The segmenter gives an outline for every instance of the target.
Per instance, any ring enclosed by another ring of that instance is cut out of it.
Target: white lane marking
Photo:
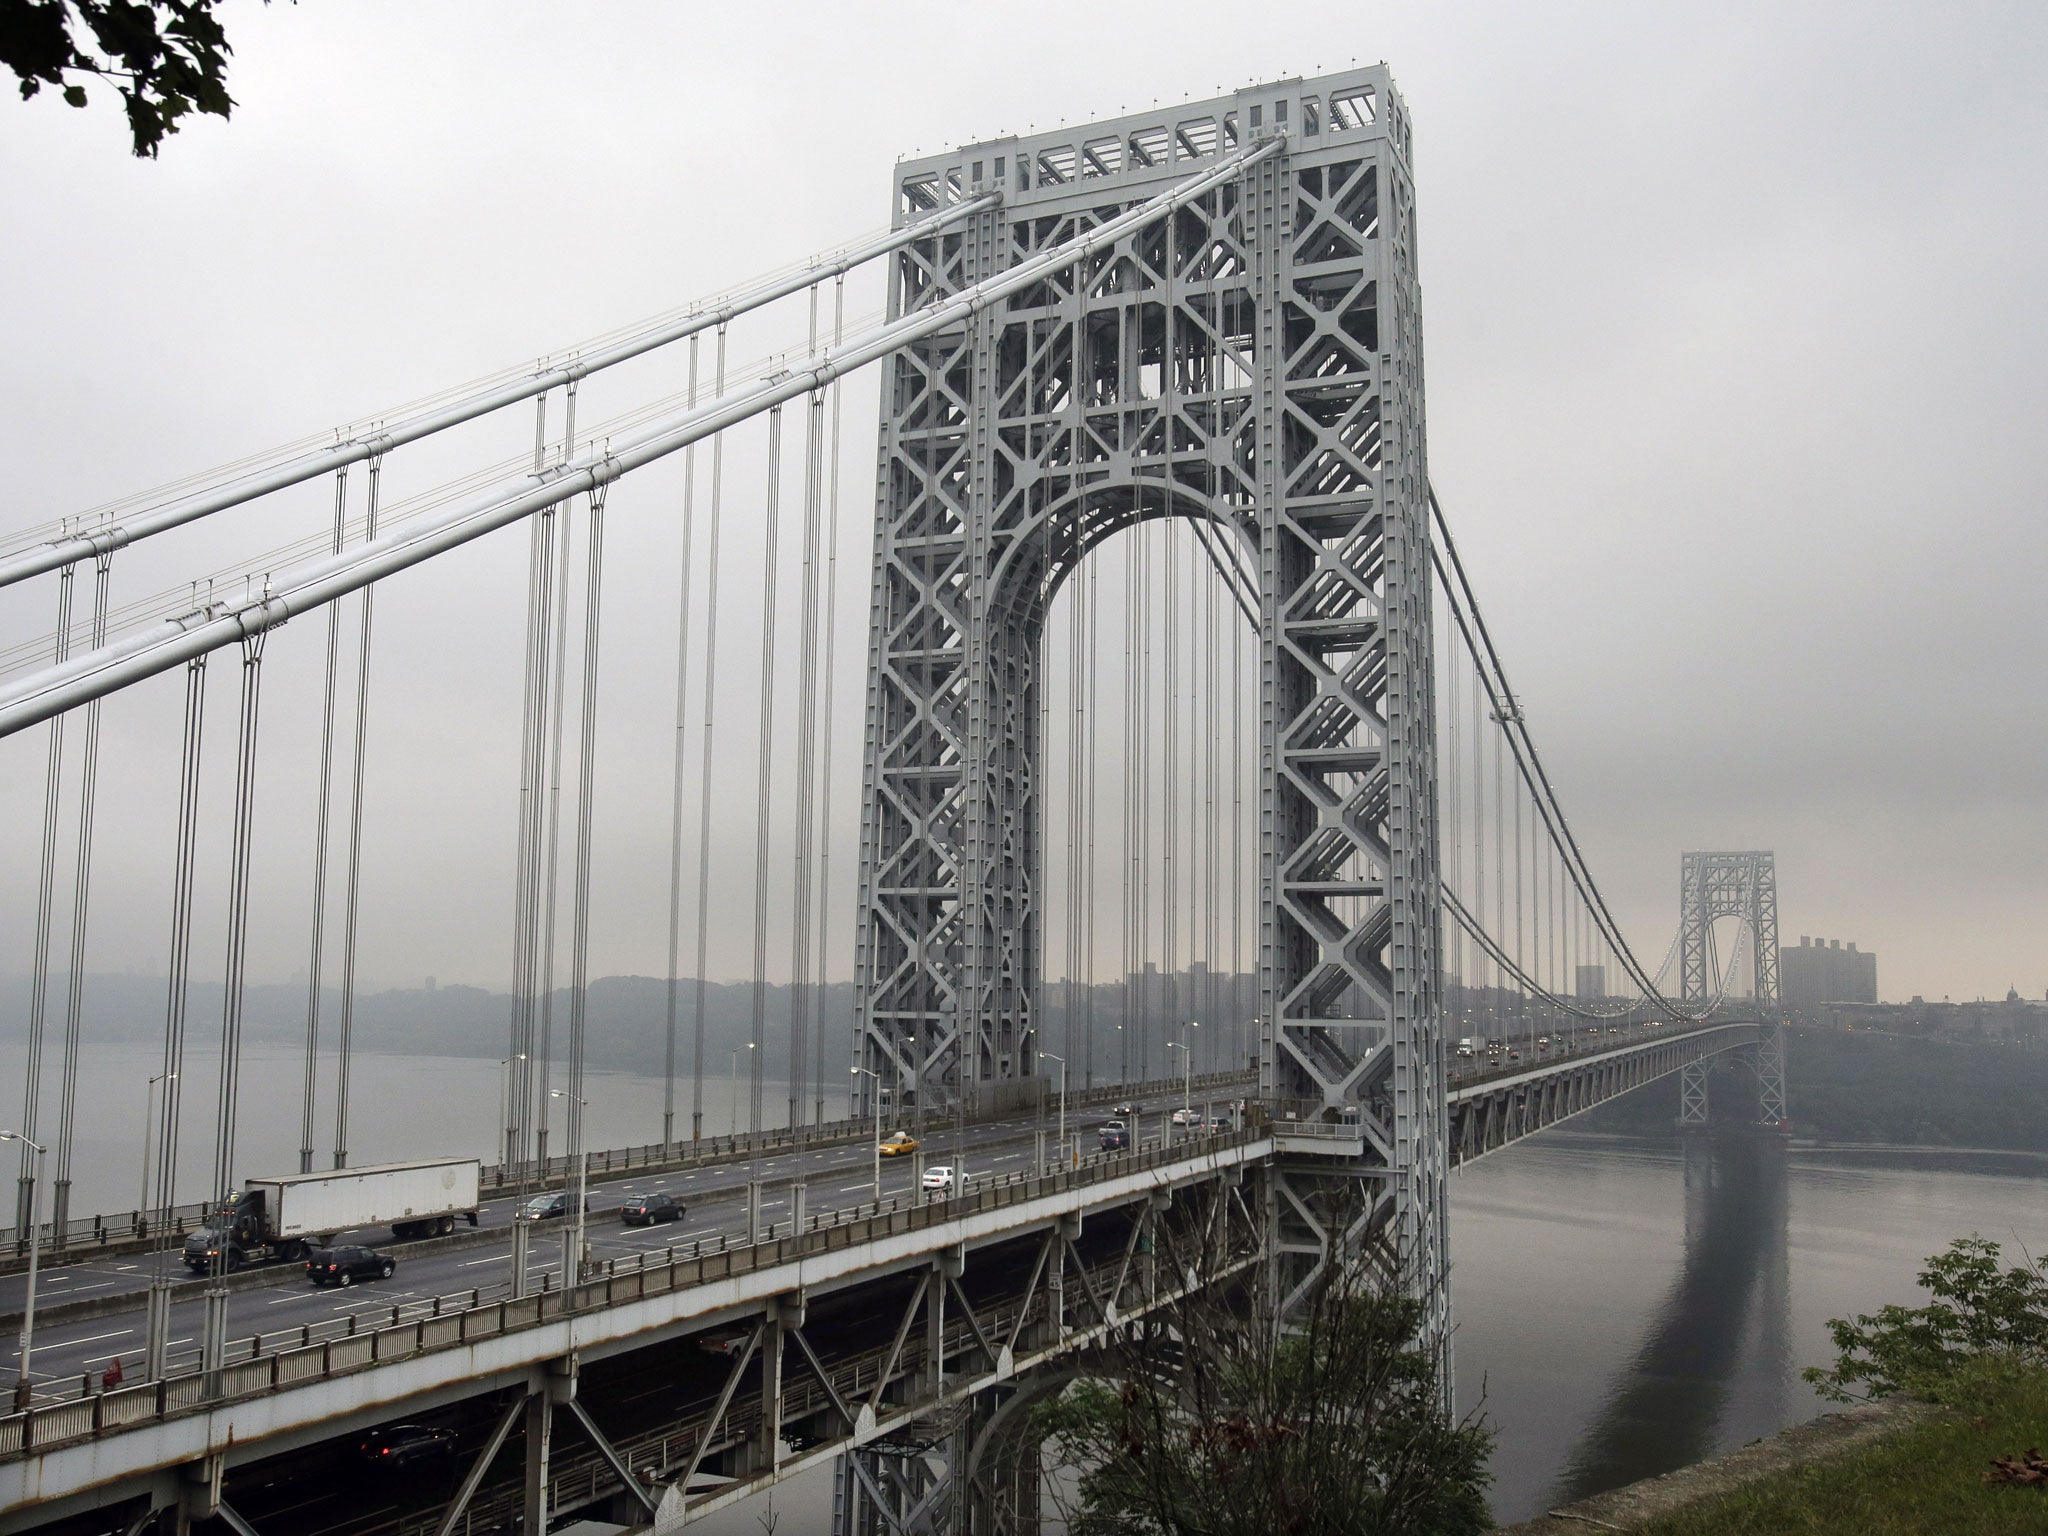
[[[80,1285],[71,1285],[63,1289],[47,1293],[62,1296],[71,1296],[94,1289],[105,1288],[112,1285],[112,1281],[103,1281],[90,1284]]]
[[[114,1338],[125,1337],[133,1333],[134,1329],[123,1329],[82,1338],[67,1340],[45,1346],[52,1349],[75,1347]]]
[[[485,1264],[510,1262],[510,1254],[499,1254],[464,1262],[457,1267],[473,1267]]]
[[[305,1292],[293,1292],[265,1302],[265,1305],[276,1305],[294,1301],[304,1300],[318,1294],[317,1288],[310,1286]]]

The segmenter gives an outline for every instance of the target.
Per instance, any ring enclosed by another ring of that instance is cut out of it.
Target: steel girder
[[[1461,1165],[1673,1072],[1682,1072],[1682,1088],[1713,1056],[1731,1051],[1754,1051],[1774,1026],[1768,1021],[1707,1026],[1639,1048],[1558,1066],[1525,1081],[1516,1073],[1499,1086],[1480,1084],[1460,1089],[1450,1105],[1452,1156]],[[1698,1089],[1703,1110],[1705,1091],[1703,1076]]]
[[[993,188],[1004,205],[900,253],[890,309],[905,313],[1100,223],[1243,142],[1282,132],[1287,148],[1081,265],[1013,297],[1002,310],[901,352],[885,377],[879,451],[858,937],[859,1062],[931,1100],[981,1099],[1032,1073],[1040,961],[1038,729],[1044,623],[1053,593],[1088,551],[1122,528],[1156,517],[1204,518],[1238,542],[1258,583],[1261,654],[1260,957],[1263,1092],[1373,1122],[1366,1154],[1303,1163],[1289,1208],[1313,1206],[1319,1179],[1365,1180],[1372,1193],[1369,1229],[1345,1240],[1381,1240],[1446,1331],[1444,1060],[1439,1014],[1433,691],[1421,326],[1409,120],[1384,68],[1372,67],[1041,136],[1003,139],[898,166],[896,222]],[[1321,1234],[1282,1245],[1311,1269],[1328,1257]]]

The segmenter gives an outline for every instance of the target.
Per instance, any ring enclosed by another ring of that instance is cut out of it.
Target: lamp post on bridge
[[[1167,1042],[1168,1048],[1180,1049],[1183,1053],[1184,1063],[1184,1093],[1182,1126],[1186,1130],[1192,1123],[1191,1090],[1192,1067],[1194,1050],[1187,1037],[1187,1030],[1200,1029],[1199,1021],[1189,1021],[1182,1040]]]
[[[146,1088],[141,1187],[137,1210],[137,1221],[143,1235],[147,1234],[149,1213],[151,1209],[149,1190],[151,1181],[156,1087],[160,1082],[166,1084],[177,1079],[178,1073],[172,1072],[152,1076],[147,1079]]]
[[[565,1248],[565,1285],[580,1284],[585,1253],[587,1186],[587,1139],[584,1133],[581,1111],[587,1107],[588,1101],[558,1089],[550,1090],[550,1097],[567,1099],[577,1107],[575,1116],[577,1156],[573,1217],[573,1224],[568,1230]]]
[[[855,1076],[864,1075],[874,1080],[874,1112],[873,1181],[874,1197],[878,1210],[881,1198],[880,1158],[882,1081],[878,1072],[855,1065],[851,1070]]]
[[[1057,1145],[1061,1150],[1062,1161],[1066,1160],[1066,1121],[1068,1065],[1063,1057],[1049,1053],[1040,1052],[1040,1059],[1058,1062],[1061,1067],[1061,1082],[1059,1104]],[[1041,1172],[1043,1160],[1041,1155]]]
[[[19,1132],[0,1132],[0,1142],[19,1142],[34,1153],[34,1168],[29,1191],[29,1217],[26,1231],[29,1253],[26,1298],[19,1339],[18,1377],[14,1392],[15,1411],[25,1411],[30,1405],[32,1390],[30,1374],[38,1280],[40,1204],[45,1147]]]

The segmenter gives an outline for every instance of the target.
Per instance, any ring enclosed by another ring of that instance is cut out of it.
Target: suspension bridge
[[[1257,1271],[1285,1303],[1337,1266],[1414,1294],[1450,1377],[1446,1178],[1456,1166],[1653,1080],[1679,1075],[1684,1119],[1705,1119],[1707,1069],[1733,1052],[1754,1061],[1763,1123],[1785,1120],[1774,861],[1762,851],[1685,854],[1678,935],[1654,972],[1624,937],[1570,827],[1430,483],[1410,118],[1380,66],[899,162],[888,227],[719,296],[365,422],[6,538],[0,580],[15,615],[54,598],[55,621],[0,652],[0,737],[45,787],[34,874],[18,1202],[0,1303],[21,1321],[13,1411],[0,1416],[0,1530],[390,1533],[542,1530],[579,1516],[668,1531],[813,1468],[831,1467],[840,1532],[1036,1530],[1040,1477],[1026,1409],[1116,1331],[1197,1289]],[[434,575],[470,583],[519,528],[526,571],[489,646],[505,663],[507,863],[473,877],[511,916],[501,1127],[476,1228],[408,1242],[404,1296],[318,1300],[273,1271],[178,1276],[178,1241],[249,1169],[241,1073],[252,910],[268,902],[256,805],[291,798],[312,837],[298,1171],[366,1161],[351,1125],[366,861],[377,857],[370,765],[409,749],[379,734],[377,704],[417,681],[377,645],[376,617],[436,605]],[[598,850],[607,670],[669,661],[603,650],[617,551],[651,528],[675,551],[668,802],[632,806],[641,842],[666,839],[662,1115],[630,1146],[594,1145],[586,1120],[592,944],[608,877]],[[140,1209],[73,1208],[81,1053],[93,1026],[88,960],[106,706],[180,698],[166,990]],[[558,1253],[512,1214],[535,1191],[656,1180],[690,1197],[689,1226],[628,1231],[572,1212]],[[749,967],[743,1126],[706,1127],[708,972]],[[355,1451],[367,1431],[426,1416],[460,1473],[430,1493],[365,1497]],[[846,391],[870,369],[880,398],[871,525],[842,481]],[[279,690],[318,701],[311,771],[278,782],[263,704]],[[865,653],[840,645],[842,531],[871,531]],[[862,708],[858,821],[832,817],[850,749],[832,723],[849,700]],[[220,953],[197,953],[203,865],[225,847]],[[248,546],[230,565],[195,568],[179,532],[202,524]],[[461,473],[391,494],[441,444]],[[196,974],[222,977],[219,1025],[190,1011]],[[210,675],[226,660],[234,713],[208,731]],[[210,1103],[185,1068],[198,1040],[219,1060]],[[873,1142],[898,1129],[918,1148],[885,1172]],[[1200,1273],[1159,1259],[1192,1234],[1208,1256]],[[1083,1120],[1111,1109],[1130,1133],[1116,1143]],[[825,1005],[851,965],[851,1017]]]

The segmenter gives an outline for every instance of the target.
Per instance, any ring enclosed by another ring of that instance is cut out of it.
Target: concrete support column
[[[549,1499],[549,1470],[553,1413],[551,1403],[545,1391],[528,1395],[525,1407],[525,1470],[522,1531],[528,1536],[542,1536],[548,1529]]]

